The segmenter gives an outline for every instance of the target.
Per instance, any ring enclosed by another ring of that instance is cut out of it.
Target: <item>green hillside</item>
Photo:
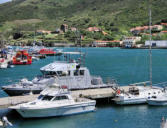
[[[36,29],[54,30],[64,23],[70,26],[79,28],[81,31],[86,29],[86,28],[94,26],[102,28],[105,32],[109,33],[114,39],[120,39],[124,35],[129,35],[129,29],[136,26],[143,25],[148,25],[148,6],[149,4],[147,0],[14,0],[10,2],[0,5],[0,32],[6,32],[19,30],[24,31],[33,31]],[[151,6],[152,6],[152,10],[153,24],[161,22],[161,20],[167,20],[167,0],[150,0]]]

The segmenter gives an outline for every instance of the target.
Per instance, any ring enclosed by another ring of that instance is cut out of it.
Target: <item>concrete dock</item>
[[[72,96],[77,97],[81,96],[87,98],[96,100],[100,99],[111,98],[114,96],[115,92],[112,88],[95,88],[97,89],[93,89],[79,90],[71,91]],[[38,93],[37,95],[33,95],[19,96],[8,97],[0,98],[0,108],[8,108],[10,106],[28,102],[35,100],[39,95]],[[130,87],[133,87],[131,86],[123,86],[119,88],[122,89],[126,91],[128,91]]]

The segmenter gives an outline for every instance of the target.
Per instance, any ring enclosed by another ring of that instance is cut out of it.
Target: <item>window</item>
[[[39,99],[42,99],[43,95],[41,95],[37,98]]]
[[[84,70],[75,70],[74,72],[74,76],[84,75]]]
[[[84,70],[80,70],[80,75],[84,75]]]
[[[57,73],[55,72],[50,72],[50,75],[55,75]]]
[[[70,71],[68,71],[68,76],[70,76]]]
[[[62,71],[57,71],[57,75],[60,76],[62,75]]]
[[[74,76],[78,76],[79,74],[79,70],[75,70],[74,72]]]
[[[44,96],[42,99],[42,100],[49,101],[54,97],[52,96]]]
[[[54,101],[59,100],[65,100],[69,98],[66,96],[56,96],[54,99]]]
[[[70,71],[57,71],[57,75],[60,76],[70,76]]]
[[[156,99],[157,97],[156,96],[152,96],[152,98]]]
[[[43,71],[44,75],[49,75],[47,76],[51,75],[55,75],[57,73],[55,72],[44,72]]]
[[[155,47],[156,47],[156,43],[152,43],[152,46]]]
[[[22,57],[23,59],[27,59],[27,56],[23,55]]]

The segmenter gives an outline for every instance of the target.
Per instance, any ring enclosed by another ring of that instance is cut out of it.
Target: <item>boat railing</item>
[[[143,81],[145,82],[141,82],[130,84],[128,85],[131,86],[137,86],[142,85],[147,86],[145,85],[149,83],[150,85],[150,81]]]
[[[167,85],[167,81],[165,82],[164,82],[153,84],[153,86],[155,86],[166,87]]]

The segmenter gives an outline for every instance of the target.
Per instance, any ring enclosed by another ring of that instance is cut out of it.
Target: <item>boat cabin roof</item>
[[[78,64],[78,63],[73,62],[71,63],[64,62],[60,61],[62,62],[58,61],[56,61],[54,62],[49,64],[39,69],[42,71],[53,71],[51,72],[58,71],[65,71],[72,70],[76,70],[76,68]]]
[[[67,88],[62,88],[62,86],[57,85],[59,84],[54,83],[54,84],[49,86],[43,90],[40,94],[42,95],[55,96],[60,95],[69,94],[69,92]]]

